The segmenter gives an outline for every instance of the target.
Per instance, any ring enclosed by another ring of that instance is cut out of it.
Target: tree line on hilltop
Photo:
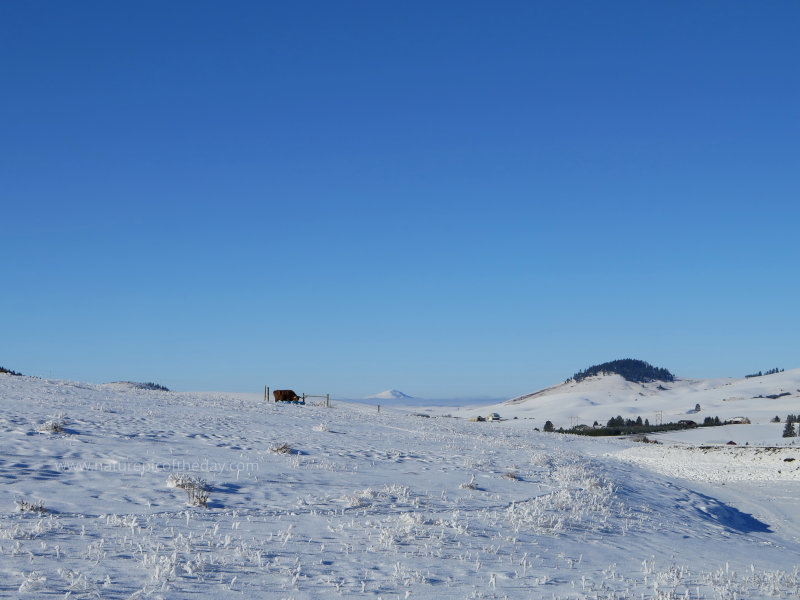
[[[602,363],[577,372],[565,382],[579,382],[591,376],[611,374],[618,374],[628,381],[636,383],[645,383],[653,381],[673,382],[675,377],[668,369],[656,367],[642,360],[628,358]]]
[[[745,375],[745,378],[752,378],[781,373],[785,369],[780,369],[776,367],[765,372],[759,371],[756,373]]]

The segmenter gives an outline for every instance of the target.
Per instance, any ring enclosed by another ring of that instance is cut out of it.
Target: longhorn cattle
[[[292,390],[274,390],[273,394],[275,402],[298,402],[302,399]]]

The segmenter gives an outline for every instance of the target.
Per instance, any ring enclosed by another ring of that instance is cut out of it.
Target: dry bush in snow
[[[274,445],[269,448],[270,452],[274,453],[283,454],[289,454],[293,452],[293,449],[291,445],[287,443],[283,443]]]
[[[186,490],[188,502],[192,506],[201,506],[207,509],[207,504],[210,497],[210,492],[209,488],[205,487],[203,488],[187,488]]]
[[[33,571],[27,575],[18,589],[19,592],[29,592],[46,583],[47,577],[37,571]]]
[[[198,477],[196,478],[186,474],[170,474],[167,481],[168,487],[183,489],[186,492],[188,501],[191,506],[198,506],[207,507],[207,503],[210,497],[210,492],[212,488],[204,479]]]
[[[416,508],[419,507],[420,502],[418,497],[413,494],[410,488],[406,486],[398,484],[393,484],[389,485],[384,485],[381,489],[377,490],[369,488],[345,495],[342,499],[348,504],[349,508],[364,508],[374,504],[379,504],[383,506],[411,505]]]
[[[478,488],[477,484],[475,482],[475,475],[473,474],[469,482],[460,484],[459,487],[462,489],[477,490]]]
[[[64,433],[64,421],[60,418],[56,418],[58,419],[49,420],[44,423],[40,424],[36,429],[37,432],[42,433]]]
[[[42,500],[31,502],[24,499],[14,500],[18,511],[25,512],[30,512],[45,513],[46,511],[44,504]]]

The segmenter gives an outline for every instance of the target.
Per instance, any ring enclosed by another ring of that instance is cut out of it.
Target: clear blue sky
[[[800,202],[800,4],[795,2],[105,2],[34,2],[0,2],[0,256],[0,365],[33,375],[97,382],[120,380],[155,381],[178,390],[257,391],[265,386],[356,398],[394,387],[417,397],[510,396],[559,382],[583,367],[618,358],[640,358],[686,377],[739,376],[761,369],[800,367]]]

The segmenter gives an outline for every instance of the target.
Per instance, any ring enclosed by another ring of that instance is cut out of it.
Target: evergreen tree
[[[784,430],[782,434],[784,438],[797,437],[797,433],[794,426],[793,422],[790,422],[787,420]]]
[[[546,432],[552,432],[554,431],[554,427],[553,423],[549,420],[547,420],[544,426],[543,430]]]
[[[574,374],[567,382],[573,381],[579,382],[588,377],[604,374],[616,374],[620,375],[625,379],[632,382],[644,383],[652,381],[665,381],[669,382],[674,381],[674,375],[664,368],[655,367],[647,362],[635,359],[621,359],[595,365]]]

